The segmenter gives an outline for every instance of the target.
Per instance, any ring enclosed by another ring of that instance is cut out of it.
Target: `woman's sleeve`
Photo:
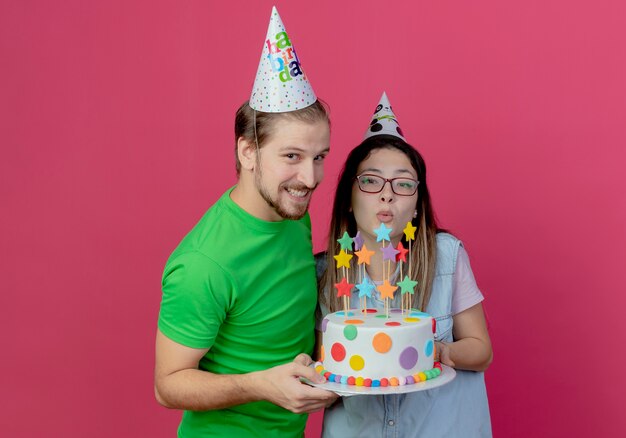
[[[470,265],[469,257],[465,249],[461,246],[458,253],[455,272],[453,282],[452,314],[455,315],[483,301],[484,297],[477,285]]]

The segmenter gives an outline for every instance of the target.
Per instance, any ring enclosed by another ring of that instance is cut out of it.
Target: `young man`
[[[251,99],[238,110],[235,124],[238,183],[217,201],[183,240],[169,258],[163,277],[163,294],[156,343],[155,391],[157,400],[166,407],[186,410],[178,431],[178,437],[220,436],[303,436],[307,413],[322,409],[338,397],[333,393],[301,384],[300,376],[315,382],[323,382],[310,366],[314,340],[314,315],[316,303],[316,284],[308,208],[312,193],[323,177],[323,160],[329,150],[329,119],[324,106],[318,101],[303,74],[292,79],[311,100],[287,107],[281,106],[290,96],[279,96],[271,106],[259,90],[268,86],[260,83],[258,73]],[[285,40],[292,46],[274,9],[265,51],[285,50]],[[273,59],[263,56],[259,70],[269,67],[263,63]],[[274,37],[283,44],[272,43]]]

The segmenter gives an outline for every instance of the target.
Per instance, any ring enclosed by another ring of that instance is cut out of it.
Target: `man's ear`
[[[257,160],[257,151],[256,144],[251,142],[247,140],[243,137],[239,137],[237,141],[237,152],[239,160],[241,164],[241,168],[249,171],[253,171],[255,167]]]

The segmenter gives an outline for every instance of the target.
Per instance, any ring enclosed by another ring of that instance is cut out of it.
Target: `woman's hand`
[[[435,361],[438,361],[447,366],[454,367],[455,365],[454,361],[450,357],[450,349],[447,343],[440,342],[435,342]]]

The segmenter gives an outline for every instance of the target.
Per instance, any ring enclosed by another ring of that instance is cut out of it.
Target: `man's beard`
[[[305,216],[310,202],[300,208],[296,206],[297,210],[293,212],[288,211],[281,206],[278,201],[273,199],[265,187],[262,182],[262,176],[261,167],[258,166],[259,171],[255,174],[255,184],[258,191],[261,196],[265,201],[278,215],[284,219],[297,220]],[[297,186],[289,186],[291,189],[298,190],[312,191],[316,188],[310,189],[302,184]],[[278,188],[277,195],[286,187],[281,184]]]

